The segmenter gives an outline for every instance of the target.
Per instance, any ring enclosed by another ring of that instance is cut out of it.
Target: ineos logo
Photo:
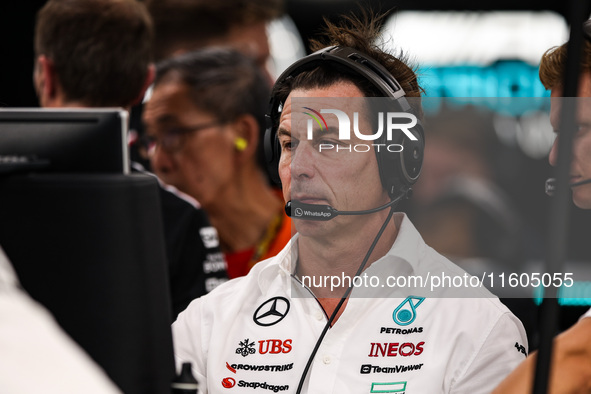
[[[256,324],[260,326],[271,326],[280,322],[287,314],[290,308],[290,303],[285,297],[273,297],[262,304],[258,307],[253,316],[253,319]]]

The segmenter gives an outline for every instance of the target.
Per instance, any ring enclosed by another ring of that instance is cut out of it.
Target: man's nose
[[[173,161],[171,155],[167,151],[163,149],[157,144],[150,148],[150,163],[153,170],[159,177],[163,177],[163,176],[172,172],[173,165]]]
[[[310,144],[305,142],[301,142],[296,149],[294,154],[292,154],[290,168],[291,166],[291,176],[295,179],[304,177],[309,178],[313,177],[315,173],[315,164],[314,149]]]
[[[553,166],[557,166],[558,146],[559,137],[557,136],[551,148],[548,159],[549,159],[549,163]]]

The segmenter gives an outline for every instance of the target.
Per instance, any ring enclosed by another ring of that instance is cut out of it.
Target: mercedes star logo
[[[286,316],[290,308],[290,303],[285,297],[273,297],[262,304],[258,307],[253,316],[253,319],[256,324],[260,326],[270,326],[278,323]]]

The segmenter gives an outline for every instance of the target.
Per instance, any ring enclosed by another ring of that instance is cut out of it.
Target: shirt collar
[[[263,266],[258,274],[258,285],[264,293],[271,285],[275,281],[280,280],[286,284],[290,279],[291,274],[295,271],[295,263],[297,260],[297,248],[299,233],[295,233],[283,249],[275,256],[271,258],[272,262]],[[256,269],[258,264],[254,265],[253,270]]]
[[[19,286],[19,282],[16,274],[12,266],[1,247],[0,248],[0,288],[4,287],[9,288],[14,288]]]
[[[386,260],[393,258],[400,260],[409,265],[412,272],[420,271],[420,264],[426,245],[418,231],[405,213],[395,213],[393,219],[398,229],[398,233],[395,241],[391,248],[385,256]],[[383,258],[375,262],[377,263],[385,259]]]
[[[392,219],[395,223],[398,229],[398,233],[395,242],[387,253],[365,270],[369,272],[376,271],[383,273],[410,274],[420,272],[420,263],[425,250],[426,245],[419,233],[405,213],[395,213]],[[295,262],[297,262],[297,249],[299,234],[296,233],[282,250],[274,258],[272,263],[264,265],[258,274],[258,283],[263,293],[269,288],[274,281],[280,280],[286,284],[288,283],[295,269]]]

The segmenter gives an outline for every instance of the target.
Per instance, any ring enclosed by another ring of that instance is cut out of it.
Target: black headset
[[[276,183],[280,184],[278,172],[278,167],[281,149],[276,135],[283,104],[278,96],[280,88],[285,82],[303,72],[311,70],[327,62],[343,66],[354,74],[362,77],[369,82],[384,96],[392,99],[392,112],[403,112],[412,113],[412,109],[405,97],[405,92],[395,78],[380,64],[366,55],[352,48],[336,46],[331,46],[318,51],[299,60],[286,69],[278,78],[272,91],[268,111],[266,115],[266,129],[264,139],[265,155],[269,172]],[[420,120],[417,116],[417,124],[409,131],[417,138],[416,142],[404,137],[404,133],[394,133],[397,140],[388,142],[403,145],[403,150],[398,154],[389,152],[385,149],[375,150],[382,184],[391,197],[407,192],[417,180],[420,174],[423,160],[424,146],[424,132]],[[386,144],[386,132],[375,143]]]

